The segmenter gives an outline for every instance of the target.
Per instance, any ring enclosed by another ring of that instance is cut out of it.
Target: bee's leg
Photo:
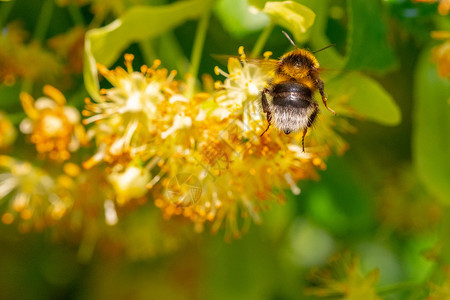
[[[302,152],[305,152],[304,141],[306,133],[307,133],[308,127],[306,127],[303,129],[302,142]]]
[[[267,132],[270,126],[272,117],[271,115],[270,108],[269,104],[266,97],[266,92],[268,92],[267,88],[262,91],[261,98],[263,112],[267,114],[266,115],[268,122],[268,126],[264,132],[260,135],[260,137],[264,135],[265,132]]]
[[[308,120],[307,126],[303,129],[302,144],[302,151],[305,152],[304,145],[304,140],[309,127],[310,127],[313,125],[316,118],[319,112],[319,110],[318,105],[316,105],[313,111],[309,117]]]
[[[318,89],[320,93],[325,107],[334,114],[336,114],[336,112],[327,106],[327,98],[324,91],[324,84],[319,75],[318,71],[316,70],[310,73],[312,77],[315,81],[316,82],[316,86]]]

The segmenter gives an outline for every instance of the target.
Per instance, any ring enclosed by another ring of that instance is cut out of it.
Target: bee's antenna
[[[315,53],[319,52],[328,48],[336,46],[335,44],[331,44],[327,46],[318,50],[312,52],[310,52],[314,54]]]
[[[285,31],[282,31],[282,32],[287,38],[294,47],[298,48],[294,42],[290,37]]]

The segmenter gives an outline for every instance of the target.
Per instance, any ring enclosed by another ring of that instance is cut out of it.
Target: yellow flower
[[[89,118],[83,120],[86,125],[95,122],[95,127],[89,131],[95,136],[98,146],[98,153],[83,165],[88,168],[103,160],[111,163],[122,162],[126,164],[133,158],[144,152],[151,152],[155,143],[166,138],[170,134],[182,127],[190,125],[183,119],[182,124],[173,123],[175,102],[188,102],[179,92],[177,82],[173,80],[176,72],[168,73],[167,69],[156,69],[161,62],[155,61],[154,65],[150,68],[143,66],[140,72],[135,72],[132,67],[133,55],[127,53],[125,60],[127,71],[120,67],[110,71],[104,66],[98,65],[101,74],[114,86],[110,89],[101,91],[102,95],[96,103],[86,99],[86,110],[82,113]],[[182,114],[182,109],[176,113]]]
[[[377,269],[373,270],[366,275],[361,272],[358,258],[348,253],[345,253],[340,255],[333,257],[329,264],[321,269],[316,269],[311,272],[310,276],[310,280],[314,287],[307,288],[305,291],[306,294],[320,297],[333,297],[348,300],[357,300],[361,299],[372,300],[382,300],[377,294],[375,288],[379,278],[379,272]]]
[[[222,70],[218,67],[215,68],[216,75],[222,75],[226,77],[223,83],[219,82],[216,82],[215,87],[222,90],[216,93],[215,98],[218,104],[222,107],[228,108],[230,110],[241,108],[257,99],[264,87],[271,74],[269,70],[265,69],[263,64],[252,64],[247,62],[243,47],[239,47],[240,59],[232,57],[228,58],[228,73]]]
[[[149,172],[145,169],[137,166],[132,165],[128,166],[125,170],[117,170],[123,168],[119,165],[113,168],[112,173],[108,175],[108,180],[112,185],[116,195],[116,200],[119,205],[123,205],[133,198],[139,198],[144,196],[148,192],[147,186],[150,180],[150,176]]]
[[[47,85],[43,88],[44,94],[49,97],[42,97],[34,101],[30,94],[23,92],[19,95],[24,109],[29,118],[24,119],[20,125],[20,129],[23,133],[31,135],[30,139],[36,146],[37,151],[41,154],[48,154],[50,159],[57,160],[67,160],[70,156],[70,152],[76,151],[80,145],[87,142],[84,129],[80,122],[80,115],[77,109],[70,106],[66,106],[66,100],[63,94],[58,90],[51,86]]]
[[[71,198],[64,198],[59,196],[57,192],[57,186],[54,180],[46,173],[42,170],[33,166],[27,162],[22,162],[7,156],[0,156],[0,202],[9,201],[9,208],[2,215],[2,221],[7,224],[12,223],[19,215],[23,223],[22,229],[26,230],[29,229],[30,225],[34,225],[37,229],[41,229],[49,222],[60,219],[71,205]]]
[[[17,132],[15,128],[12,123],[11,123],[7,117],[7,115],[0,111],[0,149],[5,148],[11,145],[15,141],[17,134]]]

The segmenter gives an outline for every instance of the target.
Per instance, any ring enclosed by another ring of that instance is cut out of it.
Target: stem
[[[76,25],[80,25],[84,26],[85,25],[85,21],[82,13],[78,5],[77,5],[72,2],[68,4],[68,10],[71,17],[73,21]]]
[[[89,224],[88,228],[84,233],[80,246],[78,250],[77,256],[80,263],[88,263],[91,259],[95,249],[98,239],[98,230],[97,225],[93,224]]]
[[[197,77],[205,39],[207,30],[208,28],[211,10],[209,6],[205,11],[200,19],[199,23],[197,27],[195,39],[191,57],[191,64],[189,70],[189,77],[187,80],[187,95],[188,99],[192,98],[194,92],[196,80]],[[211,6],[211,2],[207,5]]]
[[[156,58],[156,54],[152,46],[152,44],[150,40],[147,40],[139,42],[139,47],[144,59],[145,63],[150,66],[152,65],[155,58]]]
[[[173,32],[164,35],[160,37],[159,44],[160,45],[159,56],[166,66],[177,70],[179,75],[182,77],[188,72],[189,63],[188,59],[185,55]]]
[[[36,29],[32,38],[41,42],[45,39],[46,35],[49,25],[53,12],[54,8],[54,0],[46,0],[42,6],[41,9],[39,17],[36,25]]]
[[[271,33],[274,27],[274,24],[271,22],[268,26],[264,28],[264,29],[258,38],[258,39],[250,55],[250,57],[255,58],[259,56]]]
[[[38,18],[35,31],[33,35],[33,39],[38,41],[38,42],[42,43],[46,36],[50,21],[53,13],[54,7],[54,0],[46,0],[43,4],[41,8],[40,14]],[[34,83],[33,80],[27,79],[23,81],[21,89],[26,92],[31,92]]]
[[[0,13],[0,28],[3,28],[5,24],[4,24],[13,6],[14,2],[12,1],[8,3],[2,3],[4,4],[0,5],[1,8]]]

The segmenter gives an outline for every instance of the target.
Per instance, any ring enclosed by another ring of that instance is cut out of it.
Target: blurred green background
[[[349,146],[345,153],[331,156],[318,181],[300,181],[301,194],[297,196],[286,190],[288,202],[264,212],[262,225],[254,225],[239,239],[225,243],[223,233],[195,233],[187,220],[163,220],[160,212],[150,203],[127,215],[114,227],[96,225],[97,240],[94,244],[87,235],[68,233],[62,228],[49,228],[39,232],[20,233],[15,225],[0,225],[0,299],[315,299],[319,298],[360,299],[450,299],[450,225],[448,221],[450,198],[450,64],[450,20],[444,6],[449,1],[367,0],[298,0],[316,14],[314,25],[306,34],[291,32],[300,47],[317,50],[332,42],[336,47],[317,54],[325,73],[339,71],[344,80],[327,88],[329,95],[336,89],[356,88],[361,118],[350,121],[357,131],[343,135]],[[266,41],[261,50],[271,50],[277,58],[292,48],[281,30],[290,30],[274,17],[260,12],[266,1],[248,0],[188,1],[191,8],[169,18],[158,18],[159,9],[182,1],[150,0],[13,0],[0,2],[0,24],[3,30],[0,46],[0,107],[16,127],[25,116],[18,99],[21,90],[39,94],[43,84],[51,84],[63,91],[70,104],[81,108],[89,90],[89,75],[83,75],[83,40],[87,31],[110,24],[121,17],[123,29],[130,37],[110,35],[99,39],[114,46],[94,50],[95,59],[109,65],[118,64],[123,53],[134,53],[137,65],[160,58],[165,68],[178,70],[180,79],[188,71],[200,17],[210,13],[198,74],[212,74],[217,61],[212,54],[236,54],[240,45],[250,52],[258,42]],[[19,72],[11,80],[6,69],[11,53],[28,67],[29,72]],[[14,156],[32,160],[28,144],[19,136],[14,149]],[[130,10],[143,6],[154,9],[156,17],[130,15]],[[27,33],[21,42],[7,37],[13,25]],[[448,33],[433,36],[436,31]],[[12,154],[3,148],[1,154]]]

